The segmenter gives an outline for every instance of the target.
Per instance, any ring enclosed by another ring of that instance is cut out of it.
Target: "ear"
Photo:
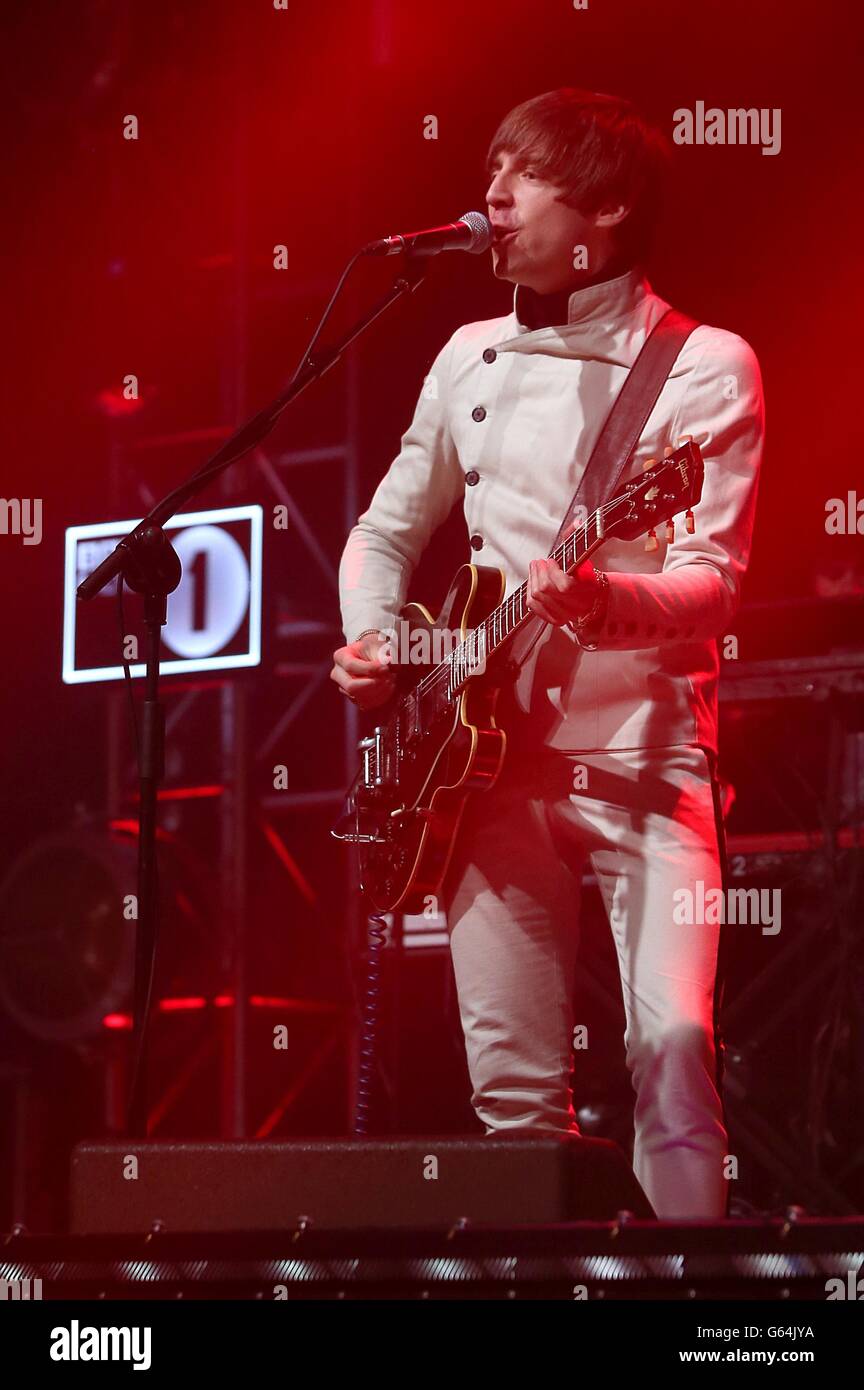
[[[631,210],[630,205],[618,204],[603,206],[595,215],[594,221],[597,227],[612,227],[620,224],[629,214]]]

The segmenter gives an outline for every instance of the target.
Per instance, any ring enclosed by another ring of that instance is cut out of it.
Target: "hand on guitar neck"
[[[555,627],[582,622],[597,606],[602,593],[601,585],[591,561],[587,558],[570,574],[564,572],[554,559],[549,557],[531,561],[529,571],[527,609]]]

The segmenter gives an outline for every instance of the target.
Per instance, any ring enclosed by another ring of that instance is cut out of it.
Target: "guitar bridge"
[[[361,739],[358,744],[358,750],[362,756],[362,761],[360,777],[362,786],[369,791],[379,791],[386,786],[395,783],[393,762],[398,763],[399,750],[398,737],[395,749],[391,751],[385,739],[386,729],[380,725],[375,727],[371,734]]]

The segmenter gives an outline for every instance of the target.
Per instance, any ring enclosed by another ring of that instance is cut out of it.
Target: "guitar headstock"
[[[675,450],[670,448],[663,459],[655,463],[650,459],[642,475],[632,480],[607,508],[605,530],[623,539],[634,539],[646,533],[652,536],[655,525],[668,521],[681,512],[687,512],[688,530],[692,530],[692,509],[700,500],[704,473],[704,465],[699,446],[688,436],[684,436]]]

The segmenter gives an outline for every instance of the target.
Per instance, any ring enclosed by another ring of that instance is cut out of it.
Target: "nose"
[[[512,200],[505,176],[498,170],[492,177],[485,196],[487,204],[491,209],[503,206]]]

